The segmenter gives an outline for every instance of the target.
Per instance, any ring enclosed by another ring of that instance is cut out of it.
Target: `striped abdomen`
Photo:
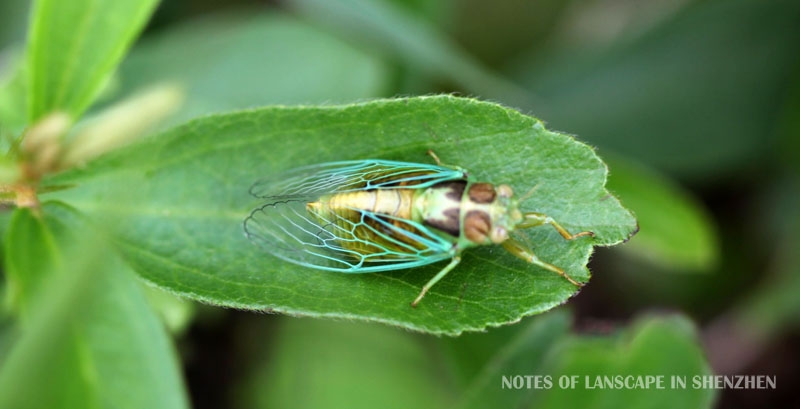
[[[327,229],[342,229],[351,233],[360,240],[353,241],[339,240],[338,244],[346,251],[353,251],[361,255],[374,255],[382,252],[387,254],[377,257],[370,257],[370,261],[390,260],[396,257],[390,252],[386,252],[383,248],[407,252],[411,249],[426,250],[427,246],[420,242],[416,237],[427,237],[426,232],[418,230],[410,221],[414,221],[413,205],[421,189],[375,189],[335,194],[321,197],[318,201],[307,204],[307,209]]]

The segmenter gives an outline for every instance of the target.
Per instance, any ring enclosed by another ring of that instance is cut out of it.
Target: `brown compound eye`
[[[496,196],[496,192],[494,186],[490,183],[473,183],[469,188],[468,194],[471,201],[478,204],[486,204],[491,203],[495,200]]]
[[[487,242],[491,227],[490,217],[487,213],[479,210],[473,210],[468,212],[464,220],[464,233],[468,240],[472,241],[474,243],[482,244]]]

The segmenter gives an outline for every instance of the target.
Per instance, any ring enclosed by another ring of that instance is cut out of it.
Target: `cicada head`
[[[470,202],[469,206],[470,210],[466,214],[463,221],[464,235],[471,242],[477,244],[498,244],[507,240],[510,233],[524,218],[513,195],[513,191],[510,186],[506,185],[495,186],[489,183],[475,183],[469,186],[467,196]]]

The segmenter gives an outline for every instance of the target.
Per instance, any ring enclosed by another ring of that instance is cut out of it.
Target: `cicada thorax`
[[[512,193],[510,187],[502,185],[496,187],[490,183],[475,183],[464,180],[441,183],[432,187],[424,193],[417,205],[420,210],[424,224],[450,235],[462,250],[471,246],[503,242],[508,238],[508,234],[523,217],[517,209],[516,203],[511,197]]]

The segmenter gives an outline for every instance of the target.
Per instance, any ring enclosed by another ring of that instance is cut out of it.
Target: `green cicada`
[[[460,255],[466,249],[477,245],[501,244],[505,249],[523,260],[559,274],[576,286],[582,286],[562,269],[541,260],[519,240],[509,237],[514,230],[550,224],[567,240],[594,235],[588,231],[572,234],[545,214],[521,211],[510,187],[473,181],[463,169],[441,165],[435,155],[431,152],[438,165],[431,165],[383,160],[367,160],[332,162],[298,168],[254,184],[250,190],[251,194],[266,201],[244,220],[244,233],[254,243],[281,259],[311,268],[348,273],[366,273],[411,268],[449,259],[449,264],[425,284],[411,306],[417,306],[429,289],[460,262]]]

